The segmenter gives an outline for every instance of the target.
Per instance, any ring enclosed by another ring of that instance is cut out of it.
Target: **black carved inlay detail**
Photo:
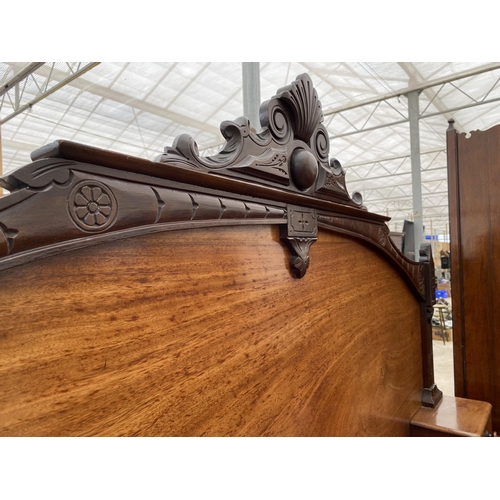
[[[381,246],[385,246],[386,243],[387,233],[384,229],[385,228],[380,227],[378,230],[378,240]]]
[[[107,186],[100,182],[92,180],[81,182],[74,187],[68,198],[68,207],[70,216],[76,225],[82,230],[95,232],[104,230],[111,226],[116,218],[117,208],[117,202],[112,192]]]
[[[157,200],[158,205],[157,210],[157,214],[156,218],[155,223],[160,219],[162,211],[165,206],[165,203],[161,198],[157,190],[153,188],[151,188]]]
[[[293,209],[289,209],[288,230],[289,236],[317,236],[317,222],[315,212]]]
[[[287,206],[288,216],[287,226],[282,226],[280,230],[281,231],[280,238],[285,242],[291,253],[290,264],[292,271],[297,278],[302,278],[305,274],[310,264],[309,253],[310,247],[317,239],[318,234],[317,215],[315,211],[293,206]]]

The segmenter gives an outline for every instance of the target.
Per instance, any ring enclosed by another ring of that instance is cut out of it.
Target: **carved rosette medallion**
[[[112,192],[107,186],[100,182],[92,180],[78,183],[72,190],[68,198],[68,210],[71,218],[76,225],[81,229],[85,231],[96,232],[103,231],[112,225],[116,217],[117,211],[117,204],[116,199]]]

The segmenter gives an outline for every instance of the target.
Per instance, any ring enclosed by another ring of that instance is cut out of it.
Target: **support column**
[[[407,93],[409,113],[411,156],[412,182],[413,211],[414,231],[414,260],[418,262],[419,258],[420,245],[423,241],[423,223],[422,214],[422,189],[421,174],[420,151],[419,124],[419,90],[415,90]]]
[[[259,116],[260,98],[260,62],[243,62],[242,65],[243,112],[244,116],[249,119],[251,128],[256,132],[260,132],[261,128]]]

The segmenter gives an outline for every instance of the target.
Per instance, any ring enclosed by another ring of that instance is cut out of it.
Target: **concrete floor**
[[[444,345],[442,340],[433,340],[434,364],[434,372],[436,385],[445,395],[454,396],[454,382],[453,359],[453,342],[446,342]]]

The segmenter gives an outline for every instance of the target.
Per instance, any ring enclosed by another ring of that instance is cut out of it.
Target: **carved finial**
[[[452,118],[451,117],[448,121],[449,125],[447,131],[454,130],[455,130],[454,124],[455,122],[456,121]]]
[[[221,124],[221,132],[226,141],[221,151],[217,155],[206,157],[200,155],[195,140],[187,135],[179,136],[172,145],[165,148],[164,154],[156,158],[157,162],[208,172],[219,175],[255,181],[291,192],[296,192],[349,205],[357,208],[364,209],[361,196],[355,192],[350,198],[345,185],[345,173],[337,159],[329,160],[330,143],[328,131],[324,125],[322,107],[311,78],[306,74],[300,74],[290,85],[280,88],[274,96],[260,105],[259,116],[263,130],[259,133],[252,132],[248,119],[242,116],[233,121],[226,121]]]

